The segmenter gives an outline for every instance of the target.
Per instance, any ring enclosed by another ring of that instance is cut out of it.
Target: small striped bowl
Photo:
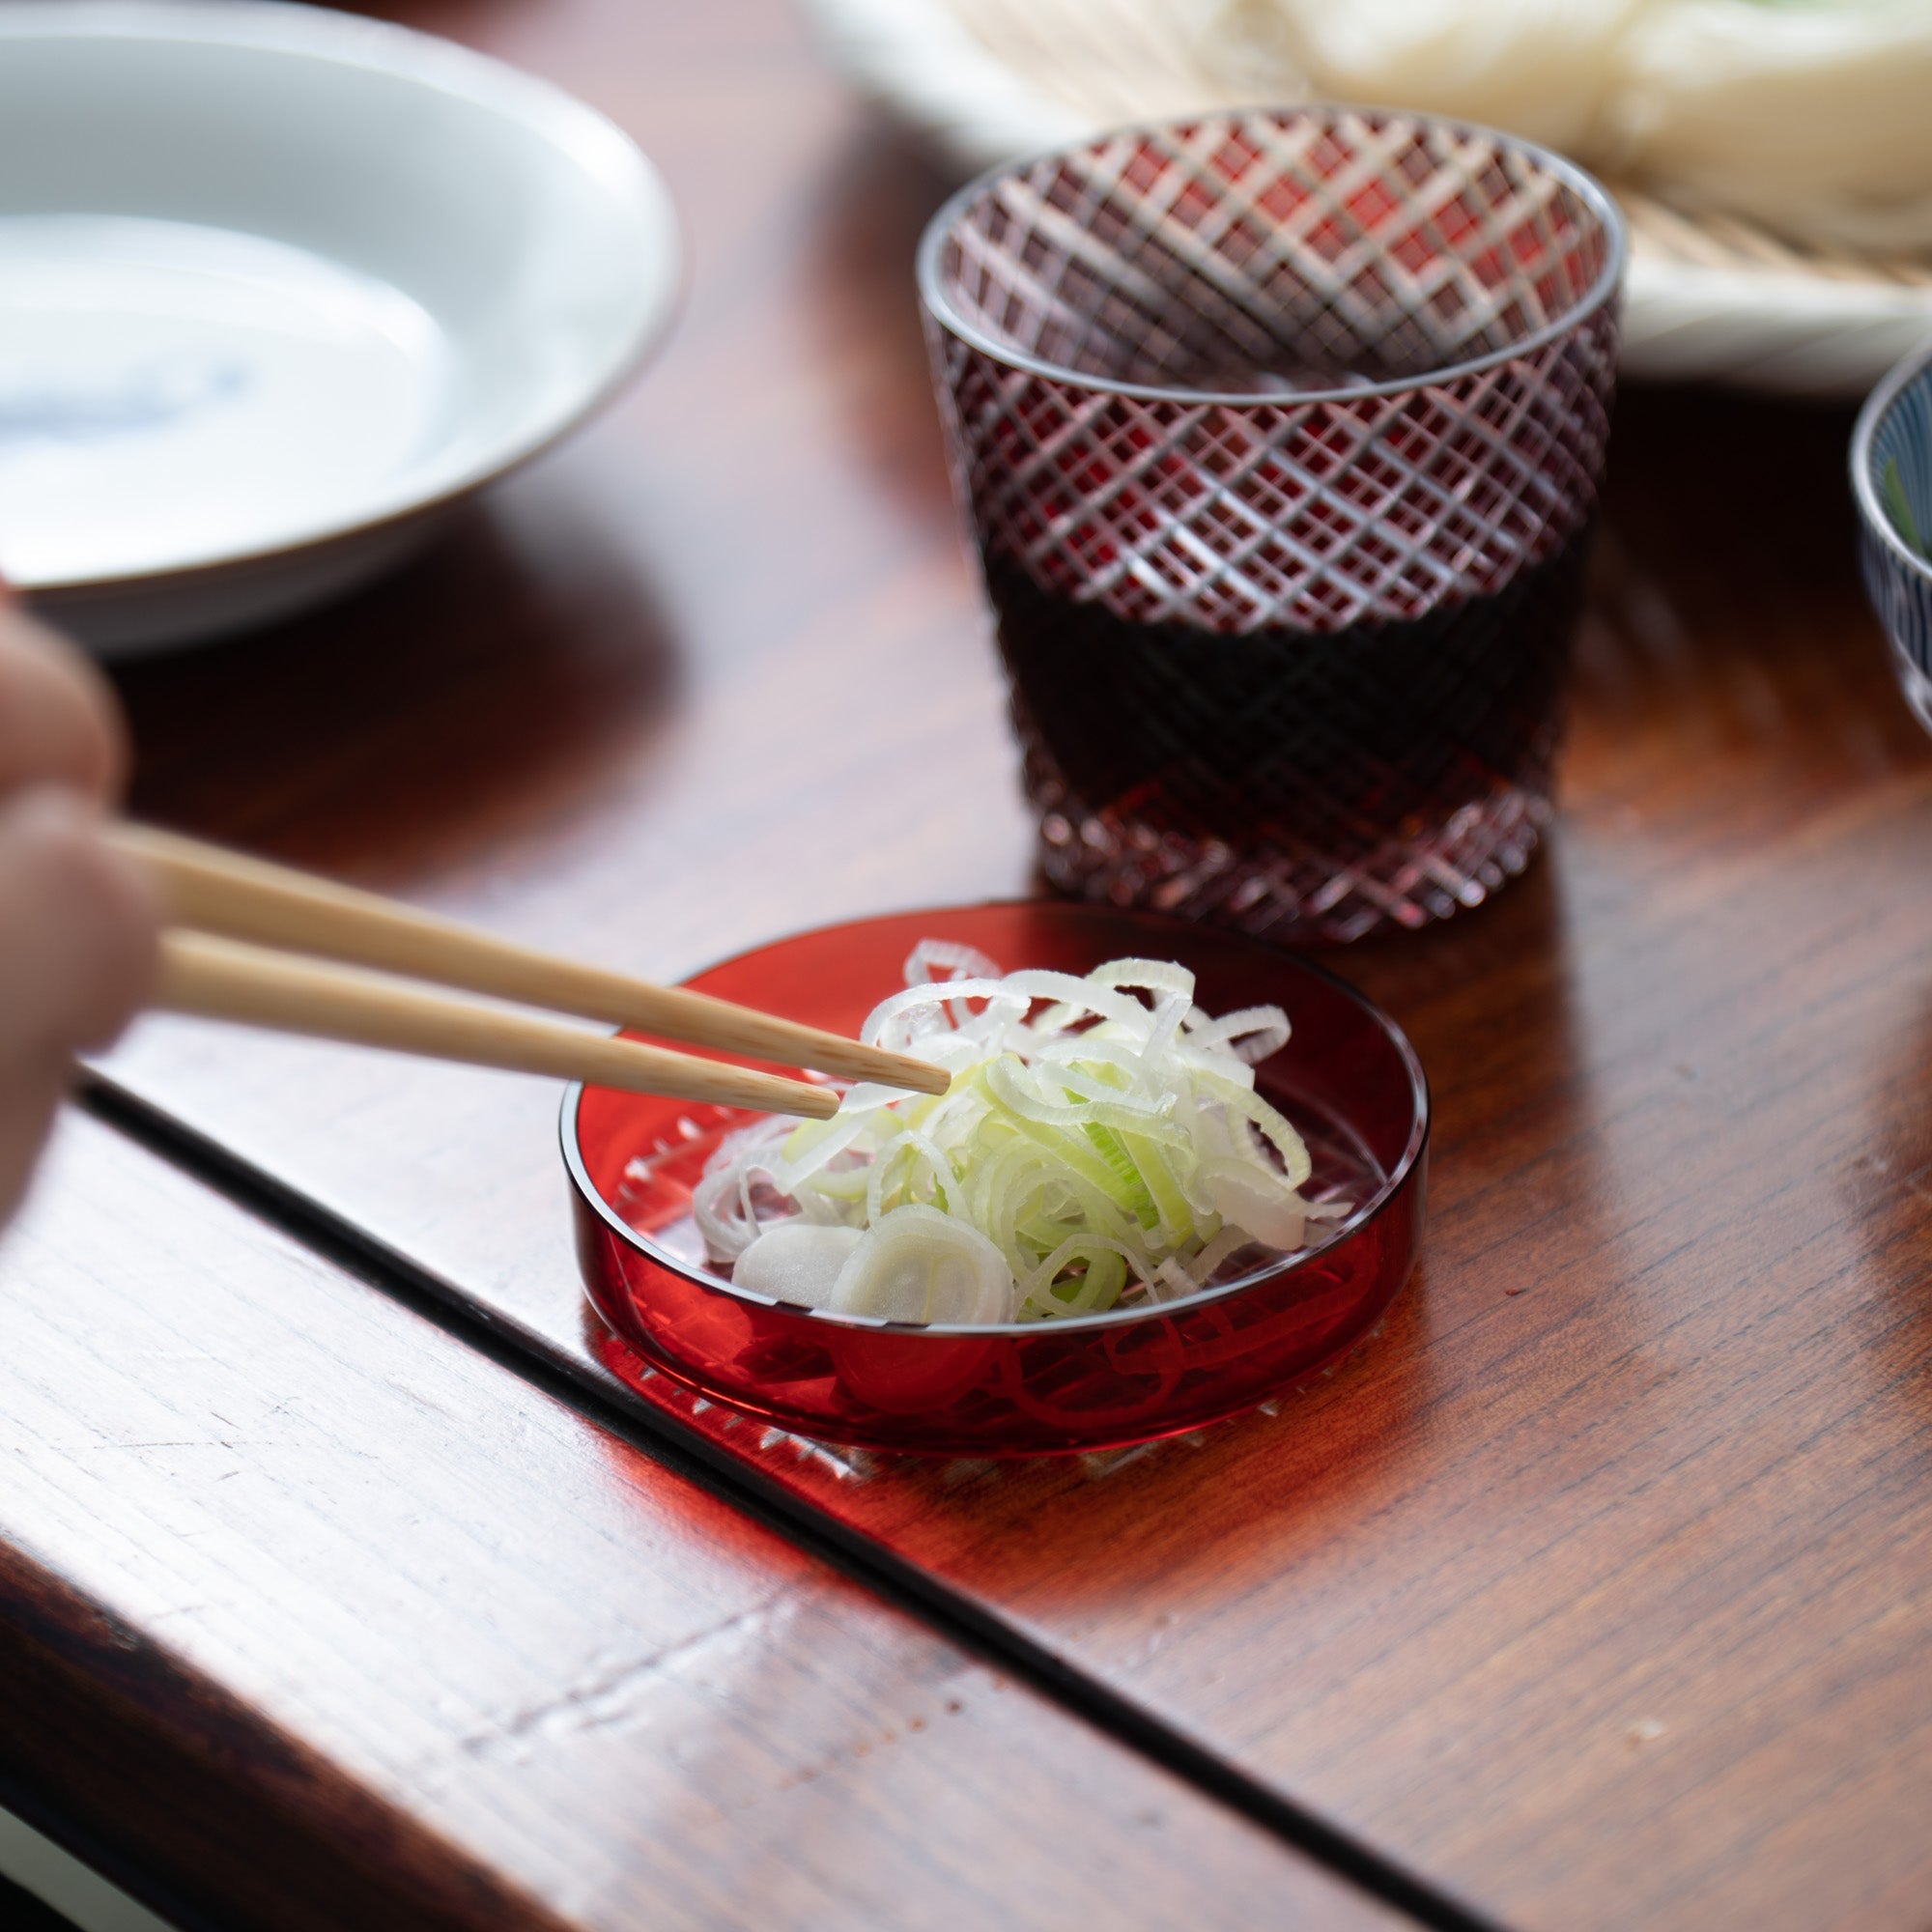
[[[1861,548],[1863,576],[1870,600],[1893,643],[1898,673],[1907,698],[1922,724],[1932,731],[1932,343],[1898,364],[1871,394],[1858,417],[1851,447],[1852,485],[1861,519]]]

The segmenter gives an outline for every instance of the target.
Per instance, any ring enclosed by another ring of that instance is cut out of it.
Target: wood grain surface
[[[1840,414],[1656,391],[1623,409],[1557,829],[1544,859],[1488,909],[1338,961],[1412,1031],[1439,1103],[1429,1259],[1385,1333],[1332,1380],[1284,1408],[1090,1479],[1077,1465],[976,1474],[886,1466],[860,1482],[720,1431],[719,1448],[885,1547],[1242,1777],[1352,1833],[1493,1917],[1529,1927],[1919,1925],[1932,1871],[1923,1798],[1932,1762],[1932,1481],[1925,1451],[1932,1151],[1932,752],[1905,712],[1854,579]],[[664,359],[611,419],[524,478],[397,582],[279,636],[126,672],[144,811],[554,947],[666,978],[779,931],[860,912],[1027,890],[1031,857],[991,650],[948,498],[910,296],[910,247],[941,186],[829,82],[781,0],[699,9],[556,0],[548,6],[426,7],[410,15],[528,63],[612,112],[665,165],[695,243],[691,305]],[[599,1368],[568,1249],[550,1090],[515,1080],[156,1022],[113,1061],[113,1078],[594,1380]]]
[[[887,1926],[1393,1926],[1402,1920],[569,1408],[94,1122],[73,1119],[24,1223],[0,1245],[0,1780],[33,1794],[215,1924],[268,1928]]]

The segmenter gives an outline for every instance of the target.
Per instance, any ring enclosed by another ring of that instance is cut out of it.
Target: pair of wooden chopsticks
[[[150,828],[123,824],[107,836],[148,869],[161,891],[168,920],[156,1008],[379,1047],[698,1101],[823,1119],[837,1111],[838,1095],[825,1088],[492,1009],[323,962],[339,961],[629,1027],[666,1038],[927,1093],[944,1093],[950,1076],[930,1065],[689,990],[666,987],[526,949],[387,900]]]

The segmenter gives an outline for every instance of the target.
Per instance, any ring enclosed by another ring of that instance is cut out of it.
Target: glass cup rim
[[[1286,108],[1263,103],[1125,123],[987,168],[952,193],[928,219],[916,252],[916,280],[922,305],[934,322],[967,345],[1008,367],[1094,393],[1195,405],[1283,409],[1406,393],[1446,384],[1533,353],[1578,327],[1610,301],[1620,288],[1628,254],[1628,224],[1613,197],[1593,174],[1539,143],[1460,117],[1352,102],[1312,102]],[[946,240],[964,211],[1001,181],[1119,140],[1220,122],[1231,126],[1259,115],[1284,124],[1311,118],[1331,125],[1346,117],[1406,120],[1496,142],[1530,159],[1574,191],[1601,222],[1606,241],[1605,260],[1593,285],[1563,312],[1514,343],[1413,376],[1348,386],[1262,394],[1120,382],[1092,376],[1002,343],[961,315],[942,289],[938,261]]]
[[[1863,403],[1856,421],[1850,447],[1851,481],[1856,504],[1867,537],[1880,545],[1888,556],[1920,581],[1932,584],[1932,561],[1912,550],[1885,511],[1873,474],[1874,446],[1880,428],[1906,392],[1922,379],[1932,376],[1932,340],[1908,353],[1881,380]]]
[[[1434,1099],[1419,1056],[1405,1031],[1380,1006],[1338,975],[1301,954],[1285,954],[1288,964],[1321,980],[1361,1009],[1395,1049],[1410,1083],[1411,1121],[1404,1151],[1371,1199],[1345,1219],[1320,1247],[1278,1258],[1230,1282],[1176,1300],[1032,1322],[964,1323],[913,1323],[790,1303],[741,1288],[689,1263],[625,1221],[591,1179],[582,1152],[578,1118],[585,1083],[576,1082],[566,1088],[559,1111],[557,1138],[575,1194],[609,1231],[644,1259],[700,1288],[751,1305],[818,1321],[835,1329],[945,1339],[1033,1338],[1126,1326],[1191,1313],[1317,1263],[1379,1218],[1407,1189],[1431,1136]],[[809,933],[789,934],[748,950],[759,952]],[[912,916],[952,908],[911,908]]]

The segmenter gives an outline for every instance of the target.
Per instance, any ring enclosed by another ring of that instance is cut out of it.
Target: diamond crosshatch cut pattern
[[[1229,114],[1105,137],[975,184],[938,215],[921,251],[927,335],[957,489],[986,567],[1047,874],[1062,889],[1234,923],[1273,936],[1351,938],[1387,921],[1412,925],[1477,902],[1525,863],[1547,819],[1560,695],[1612,402],[1621,227],[1606,195],[1577,169],[1509,136],[1415,115],[1314,107]]]

